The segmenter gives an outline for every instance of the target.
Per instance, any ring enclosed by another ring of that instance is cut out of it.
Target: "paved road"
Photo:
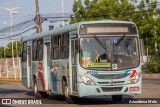
[[[111,96],[98,97],[86,98],[78,98],[78,101],[76,101],[76,104],[68,105],[70,104],[65,104],[65,101],[63,97],[59,95],[53,95],[46,99],[45,100],[49,102],[53,102],[54,104],[50,105],[52,104],[43,105],[43,107],[47,106],[51,107],[55,107],[55,103],[56,105],[56,107],[61,107],[66,106],[70,107],[79,106],[95,106],[95,107],[99,106],[103,106],[118,107],[116,106],[129,107],[133,106],[135,107],[144,106],[148,107],[152,106],[156,107],[160,107],[160,104],[144,104],[146,105],[140,104],[132,104],[134,105],[128,104],[124,104],[130,100],[131,100],[135,98],[160,98],[160,79],[144,79],[143,81],[142,90],[142,94],[140,95],[134,95],[132,96],[126,95],[123,97],[128,99],[123,99],[121,104],[107,104],[111,102],[112,102],[111,97]],[[21,83],[2,82],[0,82],[0,83],[0,98],[34,98],[32,90],[27,89],[21,85]],[[13,107],[17,106],[21,107],[23,105],[8,105],[7,107]],[[40,107],[40,105],[37,105],[37,107]],[[25,105],[23,106],[27,106],[27,107],[29,106]],[[3,106],[6,107],[4,104]],[[34,106],[36,106],[35,104]],[[0,106],[1,107],[1,104]]]

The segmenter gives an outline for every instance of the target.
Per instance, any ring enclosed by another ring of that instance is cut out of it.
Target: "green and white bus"
[[[35,34],[31,36],[22,39],[23,44],[22,51],[22,83],[25,87],[33,89],[35,97],[48,97],[49,94],[53,94],[55,93],[64,95],[67,103],[72,103],[72,96],[76,96],[80,97],[89,96],[112,95],[113,101],[121,101],[123,97],[122,96],[126,94],[141,94],[141,86],[142,80],[140,60],[140,47],[138,31],[136,26],[133,22],[123,21],[119,21],[104,20],[100,21],[82,22],[74,24],[44,32]]]

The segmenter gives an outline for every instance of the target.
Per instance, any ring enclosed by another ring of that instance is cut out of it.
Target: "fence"
[[[21,59],[19,56],[18,58],[14,58],[15,66],[15,71],[14,68],[13,63],[13,59],[12,58],[0,59],[0,78],[8,78],[21,79]]]

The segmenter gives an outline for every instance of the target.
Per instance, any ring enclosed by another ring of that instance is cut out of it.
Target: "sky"
[[[19,22],[21,22],[26,19],[35,15],[35,0],[0,0],[0,27],[6,26],[10,25],[10,19],[9,12],[4,9],[2,9],[3,7],[12,8],[21,7],[16,9],[18,12],[18,14],[13,15],[13,25]],[[62,0],[39,0],[39,4],[40,14],[55,13],[61,13],[62,9],[61,11],[62,4]],[[72,7],[74,0],[63,0],[64,2],[64,13],[73,13],[72,11]],[[2,40],[0,38],[0,46],[7,45],[9,41],[8,39]],[[47,29],[49,29],[45,27],[47,26],[43,27],[44,30],[43,31]]]

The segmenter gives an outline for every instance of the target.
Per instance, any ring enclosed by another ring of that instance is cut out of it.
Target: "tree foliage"
[[[9,43],[6,47],[0,47],[0,58],[4,58],[6,56],[7,58],[12,57],[12,42]],[[18,55],[18,56],[21,56],[21,46],[22,46],[21,41],[19,41],[17,42],[17,49],[16,49],[16,42],[13,42],[13,49],[14,51],[13,52],[14,52],[14,57],[16,57]],[[4,48],[5,48],[5,53],[4,53]],[[5,55],[6,54],[6,55]]]

